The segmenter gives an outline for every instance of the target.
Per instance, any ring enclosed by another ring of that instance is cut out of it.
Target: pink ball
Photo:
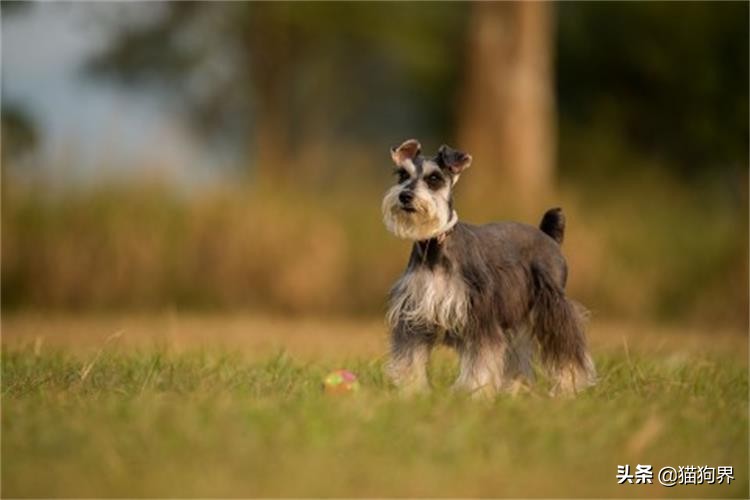
[[[323,388],[326,393],[331,394],[343,394],[359,391],[359,384],[355,374],[345,369],[339,369],[328,374],[323,381]]]

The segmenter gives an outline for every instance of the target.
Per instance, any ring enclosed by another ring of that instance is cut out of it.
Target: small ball
[[[328,374],[323,381],[323,388],[326,394],[343,394],[355,392],[359,390],[359,384],[355,374],[345,369],[339,369]]]

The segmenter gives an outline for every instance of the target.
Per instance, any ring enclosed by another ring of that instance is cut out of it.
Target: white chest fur
[[[392,296],[387,319],[393,328],[401,320],[415,325],[434,326],[447,331],[459,331],[466,323],[468,303],[468,296],[465,284],[460,275],[439,270],[418,269],[407,273],[401,277],[392,290]]]

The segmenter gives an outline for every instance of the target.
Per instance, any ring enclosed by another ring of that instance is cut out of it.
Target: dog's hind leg
[[[585,313],[583,307],[567,298],[561,286],[557,283],[542,269],[534,267],[532,271],[535,289],[534,318],[532,332],[540,344],[542,359],[553,378],[554,385],[552,390],[554,394],[574,394],[596,383],[596,375],[593,362],[587,351],[586,340],[583,327]]]
[[[429,391],[429,386],[427,367],[431,351],[436,341],[436,333],[427,327],[410,325],[404,322],[399,322],[392,333],[391,342],[391,355],[386,367],[386,374],[402,393],[411,394]]]

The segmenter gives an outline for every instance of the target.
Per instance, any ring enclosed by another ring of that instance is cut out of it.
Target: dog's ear
[[[458,175],[465,169],[471,165],[472,159],[471,155],[458,150],[456,150],[446,145],[441,145],[436,158],[436,163],[442,168],[447,169],[454,175]]]
[[[410,139],[403,142],[400,146],[391,148],[391,157],[395,164],[399,166],[406,160],[412,160],[421,153],[421,144],[415,139]]]

